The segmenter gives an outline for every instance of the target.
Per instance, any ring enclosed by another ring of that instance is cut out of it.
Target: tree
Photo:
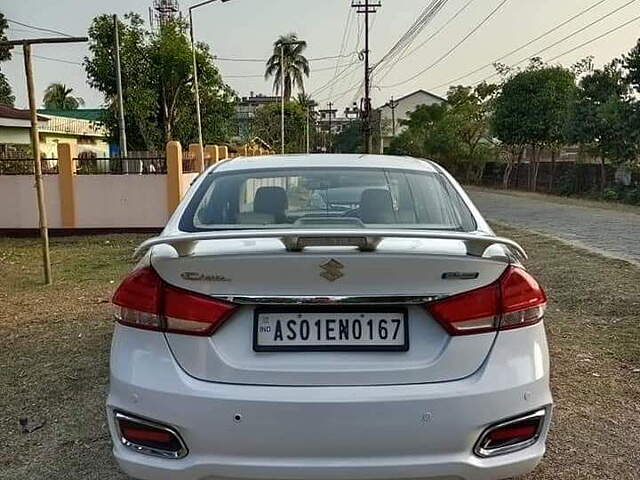
[[[362,122],[359,120],[354,120],[345,127],[335,138],[334,142],[335,150],[339,153],[362,153]]]
[[[454,164],[454,169],[464,175],[465,181],[478,181],[481,177],[487,160],[493,155],[494,147],[490,137],[490,119],[496,94],[498,90],[498,86],[482,82],[474,88],[459,86],[450,88],[447,97],[447,103],[450,107],[447,113],[446,124],[448,132],[449,144],[458,143],[454,149],[455,155],[451,160]]]
[[[309,137],[310,151],[315,151],[314,145],[316,145],[317,136],[317,132],[315,127],[316,123],[317,112],[315,110],[318,104],[310,95],[303,92],[299,92],[296,98],[296,102],[304,109],[306,118],[305,133],[307,127],[309,130]],[[306,137],[305,140],[303,151],[306,151]]]
[[[0,69],[0,104],[13,106],[15,101],[15,97],[12,93],[11,87],[5,75],[4,75]],[[8,27],[8,23],[4,15],[0,11],[0,41],[6,41],[7,37],[5,32]],[[0,46],[0,62],[6,61],[11,59],[11,49],[7,46]]]
[[[51,83],[46,89],[44,95],[43,101],[45,109],[73,110],[77,109],[82,105],[84,105],[84,98],[71,96],[73,89],[71,88],[67,88],[63,83]]]
[[[444,120],[448,108],[446,104],[434,104],[432,105],[420,105],[412,112],[408,113],[408,119],[399,121],[401,125],[407,128],[392,140],[390,147],[390,153],[397,155],[408,155],[418,157],[432,157],[434,160],[443,161],[451,148],[438,140],[438,127]]]
[[[448,93],[446,103],[418,106],[415,111],[409,114],[409,119],[400,123],[407,128],[392,141],[390,149],[391,153],[433,158],[441,163],[455,174],[461,176],[467,181],[476,181],[481,177],[486,161],[493,155],[494,147],[489,135],[490,118],[493,101],[497,87],[483,83],[474,88],[461,86],[451,87]]]
[[[622,66],[627,72],[626,83],[635,89],[636,92],[640,92],[640,38],[632,50],[622,57]]]
[[[545,66],[535,62],[533,67],[514,75],[506,80],[499,95],[496,100],[492,123],[493,131],[501,142],[516,149],[529,146],[532,153],[530,161],[530,190],[535,191],[537,187],[537,177],[541,153],[545,148],[555,152],[564,141],[565,127],[576,90],[575,77],[571,71],[558,66]]]
[[[287,35],[280,36],[274,44],[273,53],[267,62],[265,74],[265,81],[274,76],[273,89],[276,95],[280,94],[282,79],[284,76],[284,95],[285,101],[289,101],[293,90],[296,86],[300,91],[304,93],[304,76],[309,77],[310,71],[309,64],[305,56],[302,54],[307,47],[306,41],[300,41],[295,33],[291,33]],[[281,66],[282,56],[284,58],[284,62]]]
[[[606,161],[618,164],[634,159],[638,153],[638,109],[630,94],[630,87],[625,76],[622,60],[614,60],[603,68],[595,70],[580,81],[577,98],[571,110],[566,127],[566,134],[569,141],[579,144],[589,152],[600,159],[601,175],[600,187],[603,192],[606,185]]]
[[[139,14],[129,13],[119,23],[120,48],[125,120],[129,147],[133,150],[150,150],[163,148],[164,143],[170,140],[178,140],[184,145],[196,142],[198,138],[195,117],[195,102],[193,93],[192,54],[184,23],[179,20],[168,22],[157,31],[149,32]],[[204,142],[221,142],[229,137],[233,118],[235,94],[223,81],[213,62],[213,57],[205,44],[196,44],[196,62],[198,70]],[[94,19],[89,30],[89,55],[84,62],[90,85],[104,94],[107,111],[104,121],[114,141],[118,138],[113,18],[102,14]]]
[[[280,103],[269,103],[259,108],[256,113],[253,119],[251,128],[252,136],[257,136],[272,146],[273,150],[280,151],[281,142]],[[304,151],[306,115],[305,109],[298,102],[287,102],[285,105],[285,153],[296,153]]]

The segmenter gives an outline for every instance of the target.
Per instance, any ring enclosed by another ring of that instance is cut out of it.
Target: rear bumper
[[[110,427],[114,440],[114,454],[122,469],[134,478],[160,480],[267,479],[410,479],[414,478],[488,480],[520,475],[533,470],[542,457],[551,411],[551,397],[548,384],[548,357],[543,325],[499,333],[490,357],[479,371],[464,380],[435,384],[358,387],[287,387],[236,385],[203,382],[186,375],[175,362],[162,335],[120,326],[116,326],[111,359],[111,383],[107,406]],[[166,423],[179,431],[189,449],[189,454],[181,460],[169,460],[141,455],[125,448],[115,436],[113,409]],[[543,434],[535,445],[521,451],[497,457],[481,459],[472,454],[473,446],[484,429],[492,423],[540,408],[549,409]]]

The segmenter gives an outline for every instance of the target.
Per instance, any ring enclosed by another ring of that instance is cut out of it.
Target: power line
[[[569,39],[599,23],[638,0],[630,0],[630,1],[597,19],[589,24],[575,31],[559,40],[544,48],[531,55],[526,57],[511,66],[517,66],[525,62],[531,58],[533,58],[562,43]]]
[[[84,65],[80,62],[77,62],[69,60],[51,57],[31,54],[33,55],[30,55],[35,58],[62,63],[81,66]],[[19,51],[14,51],[16,52],[11,52],[19,55],[23,55],[23,53]]]
[[[611,30],[577,46],[567,51],[548,60],[550,62],[556,60],[561,57],[571,53],[581,48],[605,37],[633,23],[640,20],[640,16],[638,16],[628,21]]]
[[[316,101],[319,103],[324,103],[325,101],[332,100],[332,99],[336,101],[341,99],[346,95],[351,92],[358,89],[362,88],[361,84],[354,87],[352,87],[346,90],[331,97],[326,97]]]
[[[328,88],[333,87],[339,80],[343,79],[350,70],[351,75],[350,79],[357,71],[357,67],[356,69],[352,68],[353,65],[346,67],[342,70],[336,75],[316,89],[309,94],[312,95],[316,95]],[[356,51],[359,50],[362,39],[362,33],[361,16],[355,16],[356,21],[355,24],[357,28]],[[326,98],[330,99],[331,97]]]
[[[443,25],[435,32],[431,35],[424,41],[413,49],[402,58],[408,57],[421,48],[427,43],[438,35],[451,23],[471,5],[475,0],[470,0],[465,4]]]
[[[245,75],[241,74],[233,74],[229,75],[224,75],[224,78],[264,78],[264,74],[249,74]],[[332,65],[331,67],[327,67],[315,69],[311,69],[310,73],[314,73],[328,71],[335,69]],[[358,61],[347,64],[346,67],[350,67],[359,63]],[[340,65],[341,67],[346,65]]]
[[[340,49],[340,56],[344,51],[346,45],[347,37],[350,36],[350,28],[352,24],[352,20],[355,15],[353,13],[353,9],[348,9],[344,27]],[[334,73],[334,77],[337,76],[339,68],[339,58],[336,62]],[[333,92],[334,84],[332,83],[330,96]]]
[[[640,20],[640,16],[638,16],[612,29],[589,40],[558,55],[548,60],[549,63],[571,53],[575,51],[599,40],[610,35],[623,28],[639,20]],[[500,75],[497,72],[475,83],[478,84],[486,81],[494,77]],[[510,66],[510,67],[514,67],[523,62],[521,61],[517,63]]]
[[[391,48],[371,69],[375,70],[381,66],[387,64],[395,58],[404,52],[413,41],[440,11],[449,0],[432,0],[422,11],[414,22],[409,28]]]
[[[62,32],[42,27],[38,27],[33,25],[28,24],[18,21],[12,19],[6,18],[7,21],[12,23],[26,27],[35,30],[64,36],[69,37],[73,37],[72,35]]]
[[[557,25],[549,30],[502,56],[489,63],[486,64],[472,71],[432,88],[434,90],[451,85],[459,81],[469,77],[487,68],[492,66],[496,63],[501,61],[518,52],[565,26],[580,17],[609,0],[600,0],[568,19]]]
[[[468,8],[475,0],[469,0],[451,17],[438,29],[420,44],[413,49],[407,53],[399,57],[396,61],[386,72],[378,81],[382,81],[392,72],[394,67],[401,61],[410,56],[429,42],[438,35],[450,24]]]
[[[478,24],[465,36],[443,55],[434,62],[410,78],[392,85],[381,87],[384,88],[393,88],[407,83],[419,77],[440,63],[448,57],[463,44],[494,16],[508,0],[502,0],[500,4],[495,8]]]
[[[237,62],[258,63],[266,63],[269,59],[247,58],[243,58],[223,57],[213,56],[214,60],[221,61]],[[330,56],[320,57],[307,59],[309,62],[331,60],[342,58],[347,58],[351,57],[358,52],[350,52],[352,53]]]

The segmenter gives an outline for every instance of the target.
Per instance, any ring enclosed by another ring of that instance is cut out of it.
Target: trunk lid
[[[171,247],[160,245],[153,248],[151,265],[168,284],[240,304],[241,305],[212,337],[197,337],[166,333],[167,340],[177,361],[186,372],[198,379],[215,382],[270,385],[382,385],[452,381],[471,375],[480,367],[489,353],[496,334],[492,332],[466,336],[452,337],[431,317],[423,305],[431,299],[472,290],[497,280],[508,265],[502,260],[469,256],[462,241],[448,240],[387,238],[383,240],[375,252],[363,252],[341,247],[316,247],[289,253],[278,239],[212,240],[198,242],[191,256],[178,257]],[[302,314],[317,311],[313,304],[330,304],[336,311],[361,308],[369,312],[390,308],[406,310],[409,345],[408,351],[254,351],[254,320],[257,307],[261,312],[281,309],[284,304]]]

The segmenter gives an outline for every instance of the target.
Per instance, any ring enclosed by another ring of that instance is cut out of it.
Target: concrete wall
[[[44,175],[45,196],[47,204],[49,227],[55,229],[117,229],[162,228],[199,173],[182,173],[182,146],[177,142],[169,142],[166,155],[167,174],[118,174],[78,175],[76,171],[76,155],[81,146],[71,142],[59,142],[57,148],[58,175]],[[0,175],[0,230],[32,229],[39,227],[35,187],[33,175]],[[207,146],[207,163],[213,163],[227,157],[227,147]],[[204,171],[204,155],[200,155],[197,167],[200,171]]]
[[[79,175],[75,177],[76,199],[76,228],[144,228],[151,227],[156,228],[163,227],[169,217],[166,207],[167,200],[166,175]]]
[[[183,193],[183,195],[187,193],[190,187],[192,182],[199,176],[199,173],[186,173],[181,176],[182,187],[181,190]]]
[[[0,228],[26,229],[39,227],[35,184],[33,175],[9,175],[0,177]],[[47,175],[43,177],[48,223],[51,228],[62,228],[61,213],[59,179],[57,175]]]

